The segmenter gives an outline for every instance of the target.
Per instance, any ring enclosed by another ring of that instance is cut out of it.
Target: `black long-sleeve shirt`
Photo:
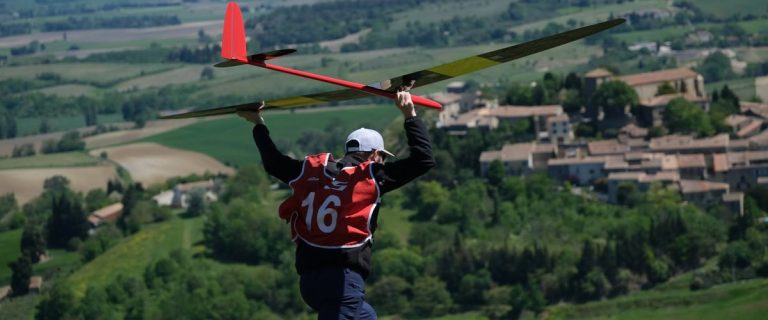
[[[404,125],[410,153],[408,157],[382,164],[374,163],[372,168],[375,180],[382,194],[396,189],[425,173],[435,165],[428,133],[425,124],[416,116],[405,121]],[[359,247],[348,249],[327,249],[317,248],[300,241],[297,246],[296,255],[296,269],[299,274],[314,269],[331,266],[342,266],[357,270],[366,278],[370,271],[371,241]],[[270,137],[267,127],[263,125],[256,125],[253,130],[254,141],[258,147],[266,172],[285,183],[289,182],[299,176],[302,170],[303,160],[297,160],[285,155],[279,151]],[[350,154],[337,161],[329,162],[326,169],[330,175],[335,176],[341,168],[358,165],[361,160]],[[378,210],[378,205],[372,214],[371,232],[375,232],[377,224]]]

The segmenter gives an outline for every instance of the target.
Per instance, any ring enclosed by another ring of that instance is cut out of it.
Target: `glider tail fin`
[[[247,63],[248,59],[247,54],[245,32],[241,11],[236,2],[229,2],[226,11],[225,20],[223,28],[221,47],[221,57],[234,63],[235,62]]]
[[[284,49],[261,53],[248,56],[247,52],[245,32],[241,10],[236,2],[229,2],[226,12],[223,30],[221,48],[221,57],[226,60],[217,64],[214,67],[229,67],[247,64],[251,61],[262,61],[272,59],[295,52],[295,49]]]

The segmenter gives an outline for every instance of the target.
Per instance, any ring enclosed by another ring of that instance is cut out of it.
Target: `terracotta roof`
[[[768,162],[768,151],[748,151],[744,152],[731,152],[726,154],[727,158],[728,164],[730,168],[747,166],[752,164],[759,163],[763,164]]]
[[[699,74],[687,67],[682,67],[684,68],[671,69],[651,72],[629,75],[619,77],[619,79],[632,86],[655,83],[659,83],[695,77],[699,76]]]
[[[612,173],[608,176],[608,180],[613,180],[634,181],[642,183],[647,183],[663,181],[674,182],[679,181],[679,173],[675,171],[662,171],[652,175],[650,175],[643,172],[622,172]]]
[[[492,162],[496,160],[501,160],[501,151],[483,151],[480,156],[479,161],[482,162]]]
[[[115,217],[115,215],[119,215],[123,210],[123,204],[119,202],[118,203],[114,203],[98,210],[94,211],[91,215],[98,218],[102,220],[108,220]]]
[[[768,130],[766,130],[756,135],[749,138],[748,141],[753,144],[760,146],[764,146],[768,145]]]
[[[568,115],[569,114],[563,113],[561,114],[547,118],[547,123],[560,122],[570,122],[570,119]]]
[[[744,195],[744,193],[740,192],[730,192],[723,195],[722,198],[724,202],[739,202],[743,201]]]
[[[607,179],[610,180],[616,180],[623,181],[628,180],[635,181],[639,181],[640,177],[646,175],[644,172],[617,172],[609,174],[609,175]]]
[[[679,172],[675,171],[662,171],[652,175],[645,175],[640,178],[640,182],[645,182],[645,183],[662,181],[666,181],[675,182],[680,180]]]
[[[713,168],[714,172],[723,172],[728,171],[730,167],[728,159],[727,154],[714,154],[713,157]]]
[[[597,78],[613,76],[613,73],[612,73],[606,69],[602,68],[597,68],[585,74],[585,77],[593,78]]]
[[[765,119],[768,119],[768,104],[742,101],[740,101],[740,108],[742,113],[747,113],[749,112],[757,116],[759,116]]]
[[[618,160],[607,160],[605,164],[605,169],[608,170],[612,170],[625,169],[629,168],[629,164],[627,162]]]
[[[205,181],[200,181],[188,183],[185,183],[177,184],[176,188],[180,191],[189,191],[193,189],[199,188],[206,189],[213,188],[214,184],[213,180],[203,180]]]
[[[688,94],[682,94],[677,93],[673,94],[669,94],[652,97],[652,98],[640,101],[640,106],[645,107],[651,108],[664,107],[668,105],[673,99],[681,97],[690,102],[698,103],[699,102],[705,102],[709,100],[705,97],[699,97],[694,95]]]
[[[431,99],[436,101],[444,105],[454,103],[460,101],[462,97],[458,94],[444,92],[441,92],[430,95]]]
[[[533,143],[520,143],[518,144],[509,144],[502,147],[501,153],[501,157],[503,161],[523,161],[528,160],[530,154],[534,148]]]
[[[681,162],[680,164],[679,158],[673,155],[663,155],[661,158],[661,166],[662,170],[678,170],[681,166]]]
[[[609,140],[603,140],[595,141],[588,143],[588,150],[590,155],[594,155],[596,156],[600,155],[617,154],[623,154],[631,150],[629,147],[620,143],[617,139],[611,139]]]
[[[730,115],[725,119],[725,123],[734,128],[735,128],[752,120],[750,119],[752,118],[742,115]]]
[[[586,157],[584,158],[573,158],[551,159],[548,161],[548,165],[567,165],[588,164],[595,164],[604,163],[608,160],[604,157]]]
[[[658,151],[672,151],[683,150],[702,149],[727,148],[730,140],[728,134],[721,134],[713,137],[700,139],[695,139],[691,136],[681,135],[670,135],[651,139],[649,146],[651,150]]]
[[[750,123],[737,132],[737,136],[742,137],[742,138],[748,136],[758,130],[759,130],[763,123],[761,120],[752,120],[751,123]]]
[[[540,144],[534,143],[533,153],[554,153],[556,150],[556,145],[547,143],[548,144]]]
[[[701,193],[713,191],[728,191],[730,186],[726,183],[715,182],[702,180],[680,180],[679,183],[681,192],[685,194],[686,193]]]
[[[633,138],[639,138],[646,137],[648,134],[648,130],[649,129],[640,127],[634,124],[628,124],[620,129],[620,133],[626,134]]]
[[[706,160],[703,154],[692,154],[688,155],[676,155],[678,167],[682,169],[683,168],[706,168],[707,164],[706,165]]]
[[[528,161],[532,153],[554,153],[555,146],[551,144],[523,143],[516,144],[508,144],[503,146],[501,150],[495,151],[485,151],[481,153],[479,162],[491,162],[495,160],[506,161]]]
[[[749,140],[745,139],[733,139],[729,141],[728,149],[733,152],[736,151],[745,151],[749,149],[750,147],[751,142]]]
[[[556,116],[562,114],[563,112],[562,106],[558,105],[547,105],[545,106],[501,106],[488,110],[488,115],[495,116],[501,118],[521,118],[537,116]]]

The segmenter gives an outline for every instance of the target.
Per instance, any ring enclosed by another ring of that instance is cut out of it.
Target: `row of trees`
[[[70,17],[65,20],[49,21],[44,22],[41,27],[42,31],[60,31],[88,29],[111,28],[119,29],[126,28],[140,28],[164,26],[181,24],[181,20],[177,16],[163,15],[147,15],[143,16],[125,16],[103,17],[91,17],[87,16],[79,18],[74,17]]]

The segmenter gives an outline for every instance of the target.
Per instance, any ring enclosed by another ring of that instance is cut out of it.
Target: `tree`
[[[729,79],[733,77],[733,73],[730,60],[726,55],[719,51],[716,51],[705,58],[698,70],[708,82],[716,82]]]
[[[26,144],[14,146],[13,152],[12,153],[12,157],[24,157],[31,156],[35,155],[35,149],[33,144],[29,143]]]
[[[228,179],[227,184],[227,189],[225,190],[223,198],[225,202],[228,202],[238,198],[251,200],[259,202],[269,190],[269,182],[265,174],[265,170],[259,165],[255,164],[243,165],[238,171],[236,175]]]
[[[235,199],[226,207],[217,204],[211,206],[203,228],[204,242],[214,257],[227,261],[234,261],[255,264],[265,263],[280,264],[282,253],[289,250],[292,246],[289,236],[286,232],[284,224],[273,211],[255,204],[239,199]]]
[[[201,189],[194,189],[189,192],[188,197],[188,207],[186,213],[187,216],[191,217],[195,217],[201,215],[205,211],[206,207],[205,190]]]
[[[28,256],[23,254],[14,262],[9,263],[9,267],[12,269],[11,286],[13,296],[21,296],[27,294],[29,291],[30,279],[32,275],[32,264]]]
[[[76,306],[76,302],[75,297],[71,290],[71,287],[64,281],[59,281],[54,284],[50,291],[37,306],[37,311],[35,315],[35,320],[48,320],[65,319],[70,318],[70,316]]]
[[[43,118],[41,121],[38,131],[39,134],[43,134],[48,133],[52,131],[52,128],[47,118]]]
[[[678,93],[676,89],[668,82],[664,82],[662,85],[658,86],[656,96],[658,96],[670,94],[674,94]]]
[[[18,204],[15,197],[15,193],[7,193],[0,196],[0,222],[7,215],[15,213],[18,209]]]
[[[85,142],[81,139],[79,131],[70,131],[65,134],[58,143],[57,148],[57,152],[78,151],[85,149]]]
[[[712,136],[715,132],[708,114],[698,106],[688,101],[681,97],[672,100],[668,105],[664,114],[664,121],[668,129],[673,133],[694,133],[703,136]]]
[[[29,223],[24,229],[21,239],[21,248],[22,254],[27,256],[33,264],[40,261],[40,255],[44,254],[46,246],[45,238],[41,229]]]
[[[416,213],[410,218],[417,221],[428,221],[434,216],[439,206],[443,203],[447,202],[450,194],[439,182],[433,181],[419,181],[410,187],[409,188],[411,192],[407,192],[405,206],[416,210]]]
[[[409,306],[408,296],[406,295],[411,286],[406,281],[399,277],[395,276],[384,276],[375,283],[366,289],[367,292],[366,297],[376,308],[377,313],[384,315],[402,314]]]
[[[54,195],[53,200],[52,213],[48,221],[47,226],[48,234],[47,241],[50,246],[61,248],[65,247],[71,239],[76,238],[81,240],[87,237],[89,227],[85,212],[82,207],[81,201],[78,196],[70,192],[64,192],[59,195]]]
[[[85,210],[88,212],[92,212],[97,210],[103,208],[108,205],[112,202],[109,198],[106,192],[102,189],[92,189],[86,194],[85,201]]]
[[[66,176],[56,175],[46,179],[44,182],[43,188],[47,191],[60,192],[68,190],[70,183],[69,179]]]
[[[581,79],[577,74],[573,72],[569,72],[565,79],[564,84],[564,88],[566,89],[580,91],[582,86]]]
[[[376,257],[377,261],[373,266],[372,277],[377,278],[383,276],[396,276],[411,282],[421,275],[424,268],[424,259],[419,255],[406,249],[398,249],[390,248],[378,252]]]
[[[637,105],[639,101],[637,94],[633,88],[621,81],[609,81],[604,83],[597,89],[592,98],[592,104],[597,107],[602,107],[606,115],[613,118],[625,116],[627,108],[631,108]]]
[[[498,160],[494,160],[490,165],[486,174],[488,181],[491,185],[496,186],[500,185],[506,176],[506,171],[503,163]]]
[[[5,116],[5,124],[4,129],[5,127],[5,133],[4,138],[14,138],[16,137],[18,132],[17,123],[14,115],[10,113],[6,113]]]
[[[415,280],[412,288],[413,296],[410,302],[411,306],[410,312],[411,316],[418,317],[436,317],[448,313],[451,309],[453,302],[449,293],[445,287],[445,283],[435,277],[422,277]]]

